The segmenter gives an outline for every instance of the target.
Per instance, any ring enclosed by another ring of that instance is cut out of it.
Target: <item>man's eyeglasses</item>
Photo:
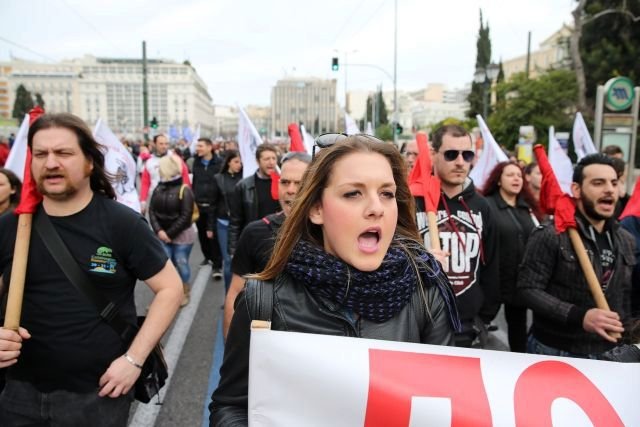
[[[468,163],[472,162],[475,156],[474,151],[470,150],[445,150],[443,153],[444,159],[449,162],[454,161],[458,158],[459,155],[462,155],[463,160]]]
[[[420,154],[417,152],[411,151],[407,151],[404,153],[406,157],[413,156],[417,156]]]

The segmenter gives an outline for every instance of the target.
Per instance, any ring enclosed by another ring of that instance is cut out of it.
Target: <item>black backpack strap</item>
[[[87,275],[80,267],[69,251],[67,247],[56,230],[47,214],[46,215],[41,206],[35,214],[34,226],[36,231],[51,255],[67,277],[70,283],[95,306],[101,318],[111,326],[121,337],[126,343],[130,342],[138,327],[129,324],[123,320],[118,312],[119,308],[114,303],[108,299],[93,286],[89,282]]]
[[[247,281],[244,292],[248,310],[251,320],[261,320],[270,322],[272,319],[274,286],[273,282],[269,281],[265,282],[259,280],[251,279]]]

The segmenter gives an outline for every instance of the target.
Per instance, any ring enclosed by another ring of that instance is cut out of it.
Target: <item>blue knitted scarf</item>
[[[341,306],[352,310],[368,320],[379,323],[385,322],[401,311],[411,299],[418,283],[417,277],[406,252],[397,247],[390,247],[379,268],[371,272],[362,272],[326,252],[322,248],[301,239],[294,248],[287,263],[286,270],[294,279],[305,284],[313,295],[329,299]],[[455,298],[448,281],[435,260],[424,248],[418,247],[417,257],[421,258],[422,262],[416,262],[426,289],[435,283],[446,303],[453,328],[457,329],[459,325]]]

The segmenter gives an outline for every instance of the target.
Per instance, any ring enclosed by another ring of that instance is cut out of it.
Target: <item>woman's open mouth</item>
[[[379,242],[381,237],[381,230],[377,227],[368,229],[362,233],[358,237],[358,246],[360,250],[366,253],[373,253],[377,251],[379,246]]]

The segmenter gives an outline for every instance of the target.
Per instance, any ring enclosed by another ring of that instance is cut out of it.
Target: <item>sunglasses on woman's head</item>
[[[335,144],[344,140],[350,136],[343,133],[327,133],[318,136],[315,140],[315,143],[312,150],[312,160],[315,155],[316,146],[320,148],[327,148]],[[377,142],[383,143],[385,142],[373,136],[366,134],[358,134],[359,136],[363,136],[373,140]]]
[[[475,158],[475,153],[471,150],[444,150],[443,155],[445,160],[450,162],[457,159],[459,155],[462,155],[464,161],[469,163]]]
[[[331,146],[338,142],[348,138],[348,135],[341,133],[326,133],[321,135],[320,135],[315,139],[313,148],[312,149],[312,159],[315,155],[316,147],[322,148],[326,148]]]

